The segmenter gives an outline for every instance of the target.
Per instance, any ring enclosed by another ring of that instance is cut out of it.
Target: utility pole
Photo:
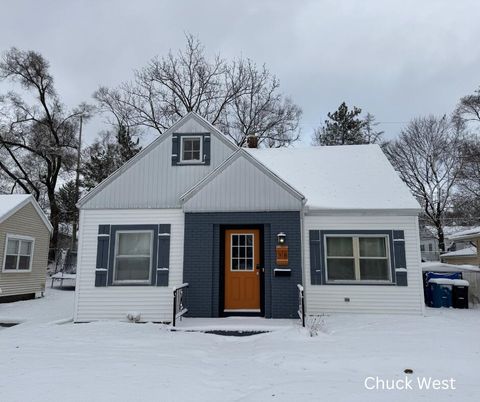
[[[79,132],[79,138],[77,154],[76,174],[75,187],[75,204],[79,201],[80,184],[80,177],[81,159],[82,137],[83,115],[80,115]],[[72,234],[71,251],[76,250],[77,234],[77,229],[78,225],[77,218],[74,218],[72,224]]]

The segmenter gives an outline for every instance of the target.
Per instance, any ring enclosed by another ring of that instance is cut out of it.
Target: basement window
[[[11,235],[7,233],[6,246],[6,250],[3,267],[3,272],[31,272],[32,260],[34,244],[34,238],[26,236]]]

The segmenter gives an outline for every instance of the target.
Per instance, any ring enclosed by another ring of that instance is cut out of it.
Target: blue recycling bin
[[[429,280],[429,289],[431,296],[431,307],[437,308],[444,307],[452,307],[452,288],[455,280],[443,278],[433,278]]]
[[[429,280],[435,278],[459,279],[462,279],[462,273],[446,273],[426,272],[424,275],[424,296],[425,304],[430,307],[434,307],[433,296],[432,292],[436,285],[430,285]],[[452,303],[453,305],[453,300]],[[442,306],[437,306],[440,307]]]

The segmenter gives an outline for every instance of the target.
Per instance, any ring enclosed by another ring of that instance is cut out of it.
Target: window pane
[[[389,280],[389,274],[388,261],[379,259],[360,259],[360,270],[361,280]]]
[[[30,268],[30,257],[28,256],[20,256],[18,269],[21,270],[29,270]]]
[[[8,255],[6,256],[5,265],[5,270],[16,270],[17,260],[17,256]]]
[[[150,271],[150,257],[130,257],[126,258],[116,258],[115,277],[115,281],[130,280],[148,280]]]
[[[32,242],[30,241],[21,241],[20,244],[20,254],[29,256],[31,253],[31,248]]]
[[[238,270],[238,259],[232,259],[232,270]]]
[[[151,233],[119,233],[119,237],[118,252],[119,255],[151,255]]]
[[[196,151],[192,152],[191,160],[200,160],[200,153],[199,151]]]
[[[251,259],[247,259],[246,264],[247,264],[246,267],[247,270],[252,271],[253,269],[253,260]]]
[[[192,149],[192,140],[186,139],[184,141],[184,150],[187,151],[191,151]]]
[[[354,259],[327,259],[328,280],[355,280],[355,276]]]
[[[7,254],[18,254],[19,244],[19,240],[8,239],[7,250]]]
[[[374,238],[376,237],[367,237],[359,239],[360,251],[360,257],[386,257],[386,246],[384,237]]]
[[[353,239],[350,237],[327,237],[327,256],[353,256]]]

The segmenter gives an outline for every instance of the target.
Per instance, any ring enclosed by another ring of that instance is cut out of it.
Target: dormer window
[[[202,136],[181,136],[181,163],[195,163],[202,162]]]
[[[206,166],[210,165],[210,151],[211,147],[210,138],[210,133],[172,133],[172,165],[177,166],[182,166],[202,165]]]

